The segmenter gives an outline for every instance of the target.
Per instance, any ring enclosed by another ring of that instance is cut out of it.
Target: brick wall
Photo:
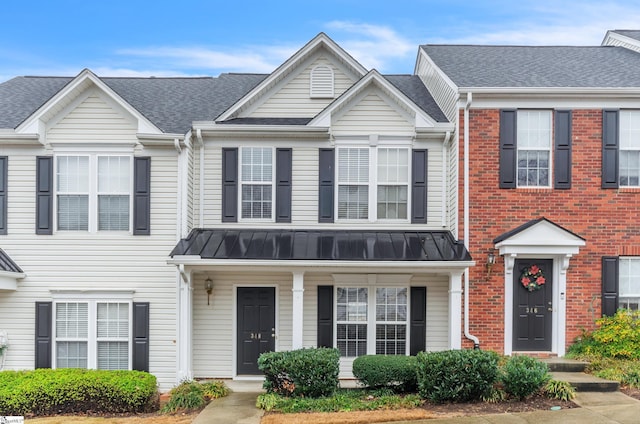
[[[601,189],[602,125],[602,110],[574,110],[572,125],[572,188],[567,190],[543,189],[499,189],[499,110],[471,110],[470,112],[470,198],[469,249],[477,265],[470,270],[470,332],[480,338],[482,348],[504,351],[504,263],[502,257],[498,257],[490,278],[487,282],[484,264],[494,238],[530,220],[544,217],[586,239],[586,245],[571,260],[567,275],[567,331],[566,338],[568,345],[585,329],[593,329],[594,319],[600,318],[601,256],[633,255],[640,253],[640,189]],[[460,130],[460,175],[463,175],[464,128]],[[472,347],[472,343],[464,338],[463,347]],[[460,126],[464,126],[463,111],[460,111]],[[463,183],[461,178],[459,188],[462,197]],[[463,217],[461,201],[459,215]],[[460,221],[461,235],[464,223]]]

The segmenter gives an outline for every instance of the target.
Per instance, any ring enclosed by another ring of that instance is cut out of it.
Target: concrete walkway
[[[453,418],[395,422],[395,424],[438,424],[442,423],[455,424],[568,424],[635,424],[640,423],[640,402],[619,392],[579,392],[573,401],[582,408],[567,409],[556,411],[539,411],[520,413],[510,413]],[[255,407],[256,398],[261,392],[261,383],[253,382],[236,382],[227,382],[233,391],[229,396],[212,401],[194,420],[192,424],[259,424],[263,413]]]

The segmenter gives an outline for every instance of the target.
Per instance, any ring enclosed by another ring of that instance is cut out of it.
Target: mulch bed
[[[625,387],[621,387],[619,391],[630,397],[640,400],[640,389],[634,388]]]
[[[561,401],[549,399],[542,395],[535,395],[522,401],[510,400],[494,403],[480,402],[458,403],[434,404],[427,402],[422,407],[438,415],[481,415],[507,413],[536,411],[537,410],[550,410],[550,407],[559,406],[563,409],[578,408],[579,406],[570,401]]]

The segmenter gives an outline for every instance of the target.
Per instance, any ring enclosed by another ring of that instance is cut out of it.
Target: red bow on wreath
[[[521,277],[520,281],[525,288],[530,292],[539,290],[546,282],[546,280],[541,270],[538,266],[534,264],[529,267],[524,269]]]

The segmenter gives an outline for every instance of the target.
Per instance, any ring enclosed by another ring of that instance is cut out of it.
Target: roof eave
[[[621,95],[636,96],[640,95],[640,87],[460,87],[458,90],[460,94],[465,94],[470,92],[474,94],[494,94],[498,95],[509,94],[511,95],[516,94],[571,95],[582,95],[586,94],[607,95]]]

